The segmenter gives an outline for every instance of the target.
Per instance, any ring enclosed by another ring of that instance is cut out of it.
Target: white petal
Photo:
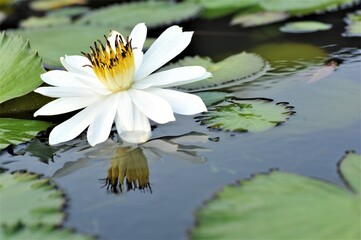
[[[98,94],[93,91],[94,90],[90,88],[72,87],[40,87],[34,90],[34,92],[36,92],[45,96],[57,98],[62,97],[79,97],[94,96],[98,96]]]
[[[117,106],[117,96],[115,95],[111,95],[105,99],[102,104],[103,106],[104,107],[100,108],[90,125],[87,132],[87,138],[90,145],[93,146],[99,143],[103,142],[108,139],[111,130],[115,117]]]
[[[124,44],[126,43],[126,39],[124,39],[124,37],[118,32],[114,30],[111,30],[109,34],[108,33],[108,37],[107,39],[109,42],[113,50],[115,49],[115,40],[117,35],[119,35],[121,38]],[[107,51],[109,51],[108,46],[106,47]]]
[[[104,85],[95,77],[97,76],[90,76],[82,74],[75,73],[59,70],[53,70],[51,71],[50,71],[40,75],[43,81],[46,83],[50,85],[62,87],[89,87],[96,88],[105,89]]]
[[[135,67],[135,71],[136,73],[139,68],[142,62],[144,54],[143,55],[143,51],[136,49],[133,50],[134,60]]]
[[[175,113],[186,115],[190,115],[195,114],[202,112],[206,112],[208,110],[207,109],[201,98],[195,95],[181,92],[167,89],[153,88],[147,89],[148,92],[155,94],[163,98],[171,105],[172,109]]]
[[[206,69],[200,66],[188,66],[184,67],[181,67],[168,70],[160,72],[154,73],[141,80],[135,83],[140,83],[145,84],[147,83],[152,85],[153,86],[165,87],[169,86],[180,85],[184,83],[182,82],[188,82],[191,80],[193,80],[203,76],[206,72]]]
[[[91,62],[87,58],[83,56],[73,55],[74,56],[69,56],[61,57],[60,60],[65,69],[70,72],[76,73],[93,77],[95,77],[95,74],[92,68],[86,65],[90,65],[91,67]]]
[[[49,136],[49,144],[52,145],[59,143],[68,141],[73,139],[79,135],[83,131],[87,128],[100,108],[104,106],[96,102],[81,111],[72,117],[68,120],[55,127],[51,132]]]
[[[208,72],[204,73],[202,76],[192,79],[187,80],[189,81],[178,82],[170,84],[166,86],[162,86],[164,87],[177,86],[186,84],[195,82],[206,79],[212,77],[212,74]]]
[[[166,123],[170,121],[174,121],[175,120],[172,109],[169,103],[162,98],[156,95],[142,90],[130,89],[128,92],[133,102],[139,110],[149,118],[158,123]]]
[[[136,73],[135,79],[139,80],[144,78],[166,63],[172,59],[184,50],[189,44],[192,38],[193,32],[182,32],[181,28],[177,26],[172,26],[167,29],[161,34],[147,51],[144,55],[143,60],[141,65]]]
[[[133,109],[133,105],[131,101],[129,94],[125,91],[123,92],[118,93],[117,106],[116,124],[119,129],[119,131],[132,131],[134,128]]]
[[[129,36],[129,40],[130,38],[133,49],[136,49],[142,51],[143,47],[147,34],[147,28],[145,24],[143,23],[138,23],[133,29],[130,35]]]
[[[130,131],[122,131],[121,129],[117,129],[120,137],[123,140],[130,143],[143,143],[147,141],[148,141],[151,136],[151,129],[149,121],[147,117],[142,113],[133,105],[134,130]]]
[[[52,115],[56,115],[65,113],[77,110],[83,108],[84,108],[95,102],[98,98],[91,96],[93,97],[74,97],[60,98],[53,101],[45,105],[34,113],[34,117],[38,116],[39,115],[45,115],[47,116]]]

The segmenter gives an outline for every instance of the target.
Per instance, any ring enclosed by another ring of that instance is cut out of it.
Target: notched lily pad
[[[46,122],[41,121],[29,120],[18,119],[6,118],[0,118],[0,150],[6,148],[8,145],[13,144],[15,145],[20,143],[25,142],[35,137],[39,131],[45,130],[52,125]]]
[[[287,23],[283,26],[280,29],[280,31],[288,33],[307,33],[319,31],[323,31],[328,30],[332,28],[332,24],[322,23],[324,22],[312,21],[299,21],[295,22],[291,22]]]
[[[39,77],[44,71],[41,65],[41,60],[37,53],[30,48],[29,43],[19,36],[9,35],[4,32],[0,33],[0,74],[0,103],[1,103],[10,99],[24,95],[30,92],[43,83]]]
[[[41,239],[62,240],[66,239],[67,240],[93,240],[96,238],[88,236],[79,234],[70,229],[59,229],[51,226],[24,227],[24,226],[20,225],[14,228],[0,227],[0,238],[3,239],[21,240],[28,239],[40,240]]]
[[[199,14],[202,8],[197,4],[188,2],[178,3],[162,1],[148,1],[146,2],[142,2],[126,3],[118,5],[113,5],[92,11],[80,18],[77,22],[81,24],[87,23],[105,26],[110,26],[120,28],[132,28],[137,24],[144,21],[148,27],[156,27],[168,25],[192,18]]]
[[[212,73],[212,77],[207,79],[192,83],[178,86],[176,88],[188,91],[199,91],[223,88],[233,86],[242,83],[251,81],[265,74],[269,68],[269,63],[256,54],[243,52],[232,56],[231,56],[215,64],[210,58],[197,56],[193,57],[186,57],[180,60],[176,63],[170,64],[160,70],[172,69],[171,68],[186,66],[201,66],[207,69],[207,71]]]
[[[29,226],[35,226],[40,224],[56,226],[60,224],[64,218],[64,214],[61,210],[64,205],[65,201],[63,193],[50,183],[48,179],[39,179],[39,175],[28,173],[22,173],[16,172],[12,174],[3,171],[0,175],[1,207],[1,212],[0,225],[4,225],[10,227],[15,226],[20,223]]]
[[[246,99],[228,98],[226,101],[209,109],[209,111],[198,117],[197,117],[202,124],[206,124],[210,129],[218,129],[239,132],[261,132],[269,129],[286,121],[289,117],[291,115],[295,113],[292,106],[288,106],[288,103],[283,102],[275,104],[270,99]]]
[[[239,239],[240,235],[242,239],[292,239],[296,237],[300,239],[359,239],[361,233],[360,222],[360,183],[361,173],[360,169],[361,155],[348,153],[342,162],[339,170],[343,177],[350,183],[356,183],[356,185],[350,184],[353,192],[340,186],[315,179],[288,173],[276,171],[266,174],[259,174],[249,180],[245,180],[236,185],[224,187],[214,198],[201,208],[197,215],[198,224],[191,232],[192,239]]]

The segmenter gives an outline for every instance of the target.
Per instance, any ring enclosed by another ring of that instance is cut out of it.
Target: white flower
[[[212,75],[202,67],[198,66],[181,67],[155,73],[153,72],[175,57],[187,47],[191,40],[193,32],[183,32],[181,28],[177,26],[167,28],[143,55],[142,49],[147,33],[147,29],[144,23],[136,25],[127,39],[117,32],[111,31],[105,45],[95,43],[89,54],[83,52],[84,56],[66,56],[60,60],[67,71],[57,70],[50,71],[41,75],[42,81],[55,87],[39,87],[35,92],[57,99],[47,104],[34,113],[34,116],[43,115],[54,115],[61,114],[85,108],[78,113],[52,130],[49,137],[49,144],[55,144],[71,140],[76,137],[88,127],[87,136],[89,144],[93,146],[106,140],[115,121],[117,131],[121,139],[127,142],[136,143],[146,142],[151,137],[151,131],[149,119],[161,124],[176,120],[173,113],[190,115],[206,111],[205,105],[198,96],[190,94],[162,88],[184,84],[204,79]]]

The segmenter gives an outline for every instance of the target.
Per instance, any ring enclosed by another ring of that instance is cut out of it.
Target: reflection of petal
[[[203,156],[199,156],[194,152],[181,151],[177,151],[177,152],[171,154],[175,157],[175,158],[189,161],[193,163],[203,163],[207,161],[207,158]]]
[[[209,136],[207,134],[195,132],[189,132],[189,133],[181,135],[176,137],[172,137],[171,140],[172,142],[179,143],[183,143],[187,142],[189,143],[198,142],[204,143],[208,141],[209,140]]]
[[[155,139],[155,140],[148,141],[148,142],[142,145],[143,147],[148,148],[154,148],[159,149],[165,152],[176,152],[178,148],[178,144],[173,143],[166,140],[159,139]]]
[[[124,185],[128,186],[127,187],[127,191],[137,189],[147,189],[151,190],[149,182],[149,172],[147,160],[141,148],[120,147],[115,150],[114,155],[111,161],[111,166],[108,171],[108,176],[106,179],[106,184],[108,189],[115,193],[124,191]]]

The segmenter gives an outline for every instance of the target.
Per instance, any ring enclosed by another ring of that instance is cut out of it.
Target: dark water
[[[6,151],[0,153],[0,166],[13,170],[24,169],[53,177],[55,183],[64,190],[69,200],[66,208],[67,216],[64,225],[85,233],[95,234],[103,239],[183,239],[187,237],[187,231],[194,223],[194,211],[223,186],[247,178],[254,174],[276,169],[318,178],[342,185],[337,173],[336,165],[347,149],[361,152],[361,125],[360,118],[361,104],[360,89],[361,74],[360,69],[361,54],[359,38],[345,38],[340,35],[344,32],[343,16],[350,10],[318,16],[311,16],[306,19],[319,20],[335,25],[329,31],[304,34],[285,34],[278,31],[279,24],[249,29],[228,26],[228,18],[215,21],[198,20],[183,24],[186,30],[196,30],[193,41],[185,54],[194,55],[207,55],[218,61],[225,57],[245,50],[250,52],[263,44],[277,44],[288,43],[307,44],[322,52],[307,60],[298,59],[296,65],[275,69],[269,74],[253,82],[233,87],[225,90],[238,97],[263,97],[272,99],[276,102],[286,102],[295,107],[296,114],[283,124],[262,133],[235,133],[220,131],[211,131],[191,117],[177,116],[177,121],[156,127],[153,132],[153,137],[172,142],[175,136],[187,134],[193,131],[198,133],[196,141],[183,143],[179,148],[178,155],[165,147],[157,150],[159,156],[151,152],[152,148],[144,146],[139,151],[144,153],[148,163],[150,188],[132,190],[116,194],[102,187],[108,171],[117,148],[116,143],[110,143],[94,148],[89,147],[84,139],[80,138],[54,149],[54,159],[46,164],[31,152],[15,156]],[[330,58],[338,58],[343,60],[334,73],[312,84],[306,84],[313,73],[323,66],[323,62]],[[14,152],[21,152],[27,145],[23,144],[14,148]],[[191,156],[195,151],[198,156]]]

